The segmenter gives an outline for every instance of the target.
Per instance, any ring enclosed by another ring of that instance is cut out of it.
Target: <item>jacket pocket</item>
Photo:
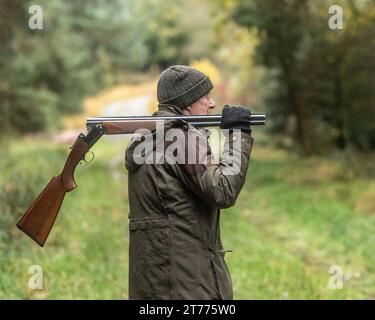
[[[164,218],[148,218],[144,219],[132,219],[129,226],[130,234],[129,253],[130,257],[129,262],[129,299],[168,299],[170,291],[169,275],[170,261],[170,229],[168,219]]]
[[[217,288],[219,292],[221,299],[226,300],[233,300],[233,290],[231,277],[226,263],[224,257],[226,252],[231,250],[224,250],[222,246],[216,245],[214,246],[209,246],[210,250],[210,257],[211,263],[216,281]]]

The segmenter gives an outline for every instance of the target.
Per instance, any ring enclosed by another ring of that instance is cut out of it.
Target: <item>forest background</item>
[[[77,170],[76,179],[80,187],[67,197],[45,248],[41,249],[16,229],[15,224],[50,178],[60,172],[72,141],[85,128],[85,117],[107,114],[150,114],[157,109],[156,82],[161,71],[172,64],[192,65],[210,75],[215,87],[213,93],[219,114],[224,104],[245,106],[256,112],[266,112],[267,126],[253,128],[255,142],[247,181],[235,207],[223,211],[223,239],[225,246],[235,251],[227,256],[236,299],[342,299],[375,298],[375,258],[372,248],[375,238],[375,122],[375,2],[368,0],[148,0],[81,0],[71,1],[49,0],[0,0],[0,299],[127,299],[128,227],[127,176],[122,157],[130,137],[104,138],[93,149],[96,155],[94,162]],[[42,288],[34,288],[36,269],[43,272]]]

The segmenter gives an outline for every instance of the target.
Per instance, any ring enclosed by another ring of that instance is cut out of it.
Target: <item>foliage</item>
[[[191,66],[195,68],[208,75],[214,86],[219,83],[220,83],[220,74],[218,68],[211,62],[207,59],[202,59],[200,60],[194,60],[191,62]]]
[[[34,2],[19,0],[11,1],[5,0],[0,3],[1,20],[0,25],[0,39],[2,43],[0,58],[0,132],[4,134],[13,131],[22,133],[43,131],[59,123],[59,115],[70,113],[77,113],[81,111],[81,102],[84,97],[95,92],[99,89],[112,86],[121,80],[126,70],[134,70],[143,71],[152,66],[164,67],[177,62],[188,63],[188,57],[184,55],[183,47],[187,40],[187,34],[179,20],[181,6],[170,1],[155,1],[154,5],[146,1],[96,0],[90,2],[81,0],[66,2],[55,0],[41,0],[38,4],[43,10],[43,30],[33,30],[28,27],[28,21],[31,16],[27,11]],[[150,9],[153,15],[147,16]]]
[[[277,86],[270,90],[268,97],[265,101],[273,119],[274,132],[288,134],[302,144],[307,152],[333,146],[345,148],[351,145],[359,149],[374,149],[374,124],[368,120],[375,116],[374,97],[374,83],[373,79],[375,67],[374,60],[369,57],[375,47],[373,26],[375,15],[375,7],[373,2],[349,1],[332,2],[303,0],[281,1],[241,1],[235,1],[232,17],[237,23],[257,31],[260,40],[257,50],[258,62],[269,68],[268,78],[276,80]],[[331,30],[328,26],[328,8],[335,4],[339,4],[343,7],[345,26],[344,30]],[[288,129],[292,124],[293,130]]]
[[[372,120],[375,114],[374,61],[372,54],[375,48],[374,32],[375,6],[372,1],[350,0],[279,0],[218,0],[187,0],[179,2],[171,0],[136,1],[124,0],[81,0],[66,2],[55,0],[40,0],[39,5],[43,8],[44,30],[30,30],[27,25],[31,0],[3,0],[0,4],[0,39],[2,43],[0,50],[0,134],[12,132],[24,133],[48,130],[59,125],[61,114],[81,112],[81,99],[102,89],[109,88],[130,77],[128,73],[158,71],[172,64],[190,64],[194,61],[211,61],[220,71],[220,81],[217,85],[218,103],[249,105],[254,110],[265,110],[269,116],[268,126],[274,134],[274,140],[284,144],[296,141],[307,152],[323,152],[329,148],[371,150],[375,148],[375,128]],[[332,30],[327,26],[331,14],[327,12],[331,5],[341,5],[344,15],[344,30]]]

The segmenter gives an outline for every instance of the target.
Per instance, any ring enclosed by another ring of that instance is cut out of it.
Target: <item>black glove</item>
[[[222,112],[221,129],[242,129],[240,130],[246,132],[250,133],[251,131],[250,125],[251,111],[242,107],[239,107],[235,106],[231,107],[227,105],[225,105]]]

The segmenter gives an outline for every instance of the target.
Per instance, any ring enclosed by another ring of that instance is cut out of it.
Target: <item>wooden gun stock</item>
[[[80,135],[76,140],[69,155],[61,174],[53,178],[39,195],[33,202],[26,212],[16,225],[22,231],[29,236],[41,246],[45,246],[44,245],[53,226],[57,216],[66,193],[71,191],[77,187],[77,186],[74,180],[74,171],[80,160],[82,160],[89,148],[82,135]]]

